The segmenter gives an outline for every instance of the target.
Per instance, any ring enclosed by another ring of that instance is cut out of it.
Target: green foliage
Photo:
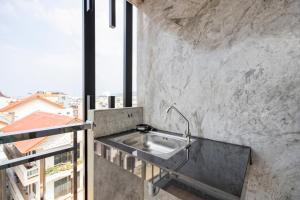
[[[68,163],[61,163],[47,169],[46,171],[46,175],[52,175],[56,173],[65,171],[70,170],[73,168],[73,164],[70,162],[66,162]],[[77,160],[77,165],[78,165],[82,164],[82,160],[77,159],[79,160]]]

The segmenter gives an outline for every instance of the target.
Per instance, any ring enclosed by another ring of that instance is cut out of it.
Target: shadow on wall
[[[299,36],[299,30],[300,26],[298,20],[299,6],[299,2],[293,1],[274,1],[270,0],[246,1],[196,0],[178,1],[166,0],[168,1],[152,0],[145,0],[145,2],[139,7],[147,17],[151,18],[151,23],[158,27],[178,36],[182,39],[187,41],[192,44],[194,48],[202,48],[210,50],[216,49],[222,47],[231,47],[234,43],[249,37],[258,37],[256,38],[285,34],[290,33],[292,27],[292,33]],[[290,23],[285,23],[287,19]]]

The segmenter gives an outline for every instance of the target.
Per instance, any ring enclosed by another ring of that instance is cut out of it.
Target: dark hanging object
[[[115,0],[109,0],[109,27],[111,28],[115,28],[116,26],[116,4]]]
[[[115,108],[115,96],[108,96],[108,108]]]

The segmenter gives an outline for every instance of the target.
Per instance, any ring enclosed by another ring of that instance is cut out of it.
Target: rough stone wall
[[[6,199],[6,174],[5,170],[0,170],[0,199]]]
[[[95,154],[94,167],[95,167],[94,190],[94,200],[143,200],[144,192],[144,181],[140,178],[121,168],[115,164],[111,163],[103,158]]]
[[[207,138],[251,146],[253,150],[253,164],[250,169],[246,195],[246,199],[271,200],[300,199],[300,0],[164,0],[146,0],[138,8],[138,105],[144,107],[144,121],[162,129],[179,132],[183,132],[185,128],[184,122],[174,113],[166,117],[165,109],[175,101],[178,108],[191,120],[191,134]]]

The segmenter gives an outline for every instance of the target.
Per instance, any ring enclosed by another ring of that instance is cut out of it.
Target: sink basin
[[[142,151],[159,157],[164,159],[168,159],[179,151],[186,147],[187,143],[187,142],[186,138],[171,135],[158,132],[151,131],[147,133],[136,132],[129,134],[113,138],[111,140],[133,148]]]

